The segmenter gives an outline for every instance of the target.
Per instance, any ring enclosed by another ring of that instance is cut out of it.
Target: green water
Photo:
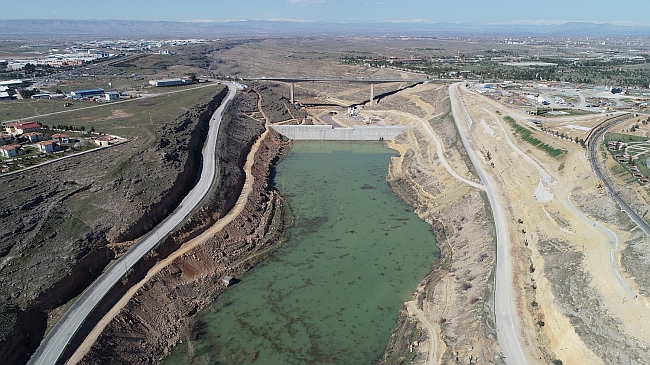
[[[295,225],[288,232],[288,241],[268,259],[243,277],[240,283],[230,288],[200,315],[205,327],[205,333],[195,343],[194,357],[189,359],[186,344],[178,346],[165,364],[371,364],[380,358],[388,341],[402,302],[410,297],[419,281],[429,272],[438,252],[430,227],[416,216],[389,188],[385,180],[390,157],[396,153],[380,143],[296,142],[291,152],[278,167],[275,180],[279,190],[289,201],[295,217]]]

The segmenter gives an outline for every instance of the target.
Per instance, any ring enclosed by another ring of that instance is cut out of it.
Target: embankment
[[[201,161],[201,149],[204,142],[210,117],[225,95],[225,89],[191,108],[174,120],[162,125],[150,139],[140,138],[101,152],[77,156],[6,177],[0,177],[0,181],[10,188],[0,192],[0,199],[3,203],[0,214],[0,358],[5,359],[4,364],[24,364],[38,345],[46,330],[48,319],[53,310],[72,300],[84,290],[115,257],[130,246],[129,240],[140,235],[171,212],[195,182]]]
[[[287,206],[270,183],[272,168],[287,147],[287,141],[272,130],[262,142],[255,156],[255,162],[251,171],[255,182],[241,214],[209,240],[175,260],[143,286],[114,320],[109,324],[81,362],[87,364],[118,363],[159,363],[179,341],[192,341],[199,331],[194,320],[194,315],[206,305],[212,302],[225,289],[220,279],[225,275],[240,277],[275,249],[281,240],[286,222],[289,218]],[[168,239],[151,257],[146,264],[138,267],[122,288],[127,288],[139,281],[154,264],[168,256],[190,238],[198,235],[228,211],[243,185],[242,166],[253,142],[259,135],[264,126],[237,112],[237,105],[247,96],[239,94],[223,121],[219,145],[219,181],[208,203],[189,221],[188,225]],[[111,295],[115,302],[122,295],[116,292]],[[97,312],[98,316],[107,311],[106,306]]]
[[[387,180],[395,192],[406,202],[414,207],[416,214],[431,225],[441,252],[432,272],[420,284],[413,298],[431,326],[427,326],[410,316],[404,306],[380,364],[403,364],[415,359],[416,363],[423,363],[426,358],[429,363],[492,363],[499,352],[494,324],[493,303],[495,252],[493,227],[485,196],[481,191],[454,177],[441,162],[435,143],[423,126],[417,126],[392,141],[389,146],[399,151],[400,155],[391,162]],[[445,157],[457,174],[467,178],[471,178],[471,166],[449,114],[449,104],[445,88],[437,91],[427,90],[434,103],[441,106],[428,121],[443,145]],[[437,349],[435,354],[430,354],[431,349]],[[440,332],[431,333],[432,327]],[[418,110],[413,110],[412,114],[417,115]]]

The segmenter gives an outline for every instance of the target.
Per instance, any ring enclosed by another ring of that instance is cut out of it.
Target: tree
[[[23,88],[21,88],[20,90],[19,88],[19,93],[23,99],[28,99],[32,96],[38,93],[37,92],[37,91],[33,89],[31,90]]]
[[[36,66],[30,63],[28,63],[23,67],[23,71],[27,74],[31,74],[35,72],[36,70]]]

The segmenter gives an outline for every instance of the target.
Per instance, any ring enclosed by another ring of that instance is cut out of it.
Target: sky
[[[0,19],[105,19],[138,20],[194,21],[265,20],[281,20],[355,22],[361,23],[383,21],[467,22],[481,24],[504,23],[558,23],[568,21],[586,21],[602,23],[650,25],[650,0],[459,0],[238,0],[114,0],[68,1],[34,0],[27,1],[1,0],[0,5]]]

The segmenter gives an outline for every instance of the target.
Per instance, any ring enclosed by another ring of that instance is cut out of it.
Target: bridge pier
[[[293,106],[294,103],[294,87],[295,83],[293,82],[291,82],[290,85],[290,101]]]
[[[370,97],[369,106],[373,106],[374,92],[374,83],[370,83]]]

